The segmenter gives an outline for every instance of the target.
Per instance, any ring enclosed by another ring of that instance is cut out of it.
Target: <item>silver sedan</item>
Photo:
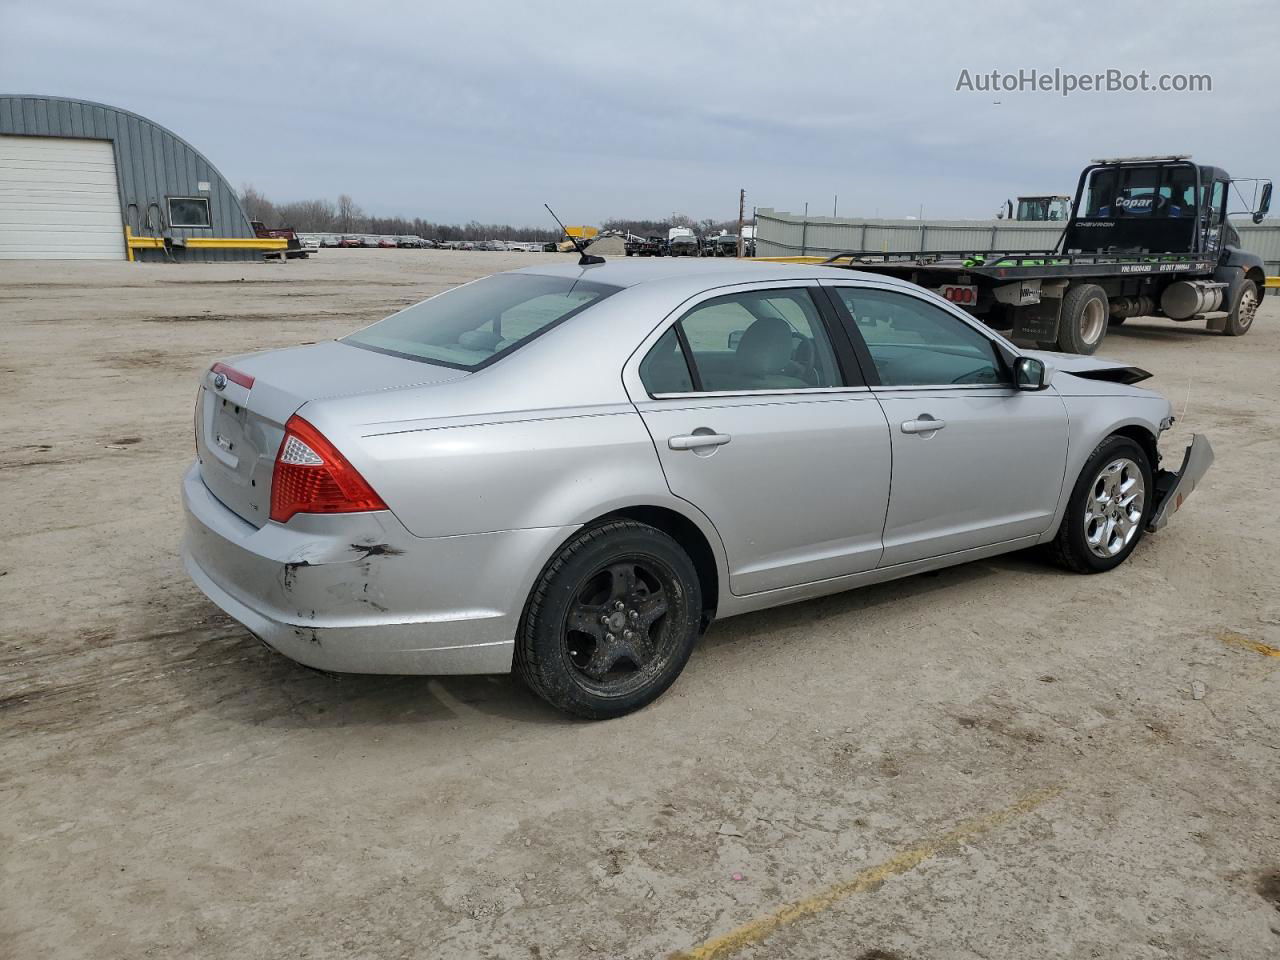
[[[676,680],[706,625],[717,619],[1034,546],[1080,574],[1110,571],[1179,507],[1213,460],[1207,441],[1195,437],[1176,471],[1161,470],[1157,441],[1173,420],[1168,400],[1136,385],[1146,372],[1099,359],[1023,351],[940,298],[906,282],[833,268],[700,260],[637,261],[536,267],[479,279],[412,306],[343,339],[227,359],[213,365],[201,382],[195,413],[197,459],[184,478],[186,568],[202,591],[267,644],[304,664],[330,671],[408,674],[518,672],[533,690],[567,712],[592,719],[620,715],[651,702]]]

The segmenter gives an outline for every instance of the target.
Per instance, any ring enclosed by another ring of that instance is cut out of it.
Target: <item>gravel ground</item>
[[[1270,299],[1245,340],[1208,335],[1198,326],[1134,320],[1108,338],[1103,353],[1149,368],[1182,415],[1166,450],[1178,450],[1192,430],[1212,436],[1218,463],[1184,510],[1115,574],[1073,577],[1020,554],[715,624],[673,691],[642,713],[602,725],[567,722],[507,678],[337,678],[310,671],[266,650],[197,593],[179,564],[179,478],[191,457],[191,408],[197,376],[217,356],[333,336],[458,282],[543,255],[352,250],[284,264],[165,265],[0,263],[0,531],[0,956],[61,958],[602,957],[898,958],[1264,958],[1280,954],[1280,653],[1280,497],[1275,479],[1280,452],[1280,301]]]

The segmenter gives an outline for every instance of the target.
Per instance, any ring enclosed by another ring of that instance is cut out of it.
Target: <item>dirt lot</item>
[[[534,259],[537,255],[402,251],[329,251],[307,263],[187,266],[0,264],[0,750],[0,955],[7,957],[177,958],[619,957],[880,958],[1263,958],[1280,954],[1280,596],[1276,592],[1280,555],[1280,301],[1268,299],[1254,332],[1238,341],[1163,322],[1133,322],[1110,336],[1103,353],[1147,366],[1181,412],[1171,450],[1194,430],[1211,434],[1219,461],[1186,508],[1114,575],[1077,578],[1018,555],[716,624],[675,689],[647,711],[602,725],[567,722],[507,678],[327,678],[268,652],[197,593],[179,566],[179,477],[192,456],[191,409],[197,375],[217,356],[333,336],[459,281]]]

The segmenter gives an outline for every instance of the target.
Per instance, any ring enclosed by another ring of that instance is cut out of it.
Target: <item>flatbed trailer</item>
[[[829,265],[893,276],[929,288],[1019,341],[1073,353],[1095,353],[1110,326],[1136,316],[1161,316],[1177,321],[1207,320],[1208,328],[1239,337],[1250,329],[1266,280],[1261,258],[1239,248],[1240,236],[1228,220],[1227,202],[1232,180],[1221,168],[1198,166],[1182,156],[1096,160],[1081,173],[1071,214],[1055,250],[1032,251],[880,253],[850,250],[827,259]],[[1258,223],[1270,205],[1271,181],[1253,180],[1262,187],[1258,209],[1246,212]]]

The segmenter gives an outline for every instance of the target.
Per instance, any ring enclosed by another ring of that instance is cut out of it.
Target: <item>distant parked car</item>
[[[391,237],[382,237],[377,239],[376,244],[379,248],[391,248],[393,249],[398,247],[398,243],[396,239]]]
[[[333,236],[326,236],[320,239],[320,246],[324,248],[335,248],[341,246],[341,240],[343,239]]]
[[[701,255],[701,245],[699,240],[695,235],[682,235],[671,238],[668,245],[669,255],[674,257],[683,256],[690,256],[695,257]]]
[[[395,241],[397,246],[401,248],[421,248],[426,245],[422,238],[415,236],[399,236]]]
[[[593,267],[545,264],[464,284],[341,339],[235,357],[204,372],[196,405],[196,457],[182,483],[187,528],[182,552],[186,570],[210,599],[266,643],[306,665],[342,673],[437,674],[518,672],[532,690],[566,712],[597,720],[638,710],[673,684],[710,621],[1039,545],[1063,567],[1087,575],[1113,570],[1182,506],[1214,460],[1203,435],[1163,470],[1157,443],[1174,418],[1169,400],[1136,384],[1151,375],[1126,363],[1020,349],[959,307],[912,283],[839,269],[761,263],[634,265],[618,261]],[[1081,588],[1041,577],[1038,599],[1120,596],[1153,580],[1172,551],[1147,554],[1137,577]],[[1090,625],[1105,630],[1114,604],[1095,609]],[[783,637],[788,656],[802,656],[796,637]],[[946,593],[971,603],[959,578]]]
[[[650,256],[662,257],[667,255],[668,251],[668,243],[666,239],[658,236],[651,236],[638,246],[637,253],[641,257]]]
[[[708,255],[724,257],[737,257],[737,250],[738,238],[736,234],[723,234],[715,238],[708,246]],[[744,256],[746,246],[744,240]]]

